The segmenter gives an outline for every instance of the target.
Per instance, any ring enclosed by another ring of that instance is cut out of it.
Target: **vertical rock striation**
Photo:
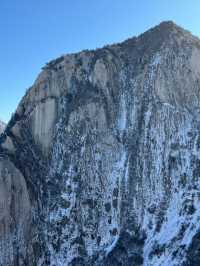
[[[200,117],[200,40],[171,22],[164,22],[138,37],[115,45],[105,47],[101,49],[63,56],[47,64],[32,87],[26,93],[0,139],[0,265],[57,266],[69,265],[124,266],[138,265],[153,266],[199,265],[200,222]]]

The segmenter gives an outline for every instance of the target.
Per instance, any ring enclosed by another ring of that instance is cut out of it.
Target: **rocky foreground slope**
[[[26,93],[0,140],[0,265],[15,266],[61,266],[65,265],[128,266],[144,265],[149,266],[179,266],[200,265],[200,40],[171,22],[165,22],[136,38],[129,39],[123,43],[105,47],[101,49],[63,56],[47,64],[32,87]]]

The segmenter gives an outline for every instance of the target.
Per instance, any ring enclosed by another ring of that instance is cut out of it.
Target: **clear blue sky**
[[[11,114],[15,109],[19,101],[28,87],[31,86],[42,66],[48,61],[66,53],[79,51],[83,49],[100,47],[106,44],[119,42],[127,38],[141,33],[164,20],[172,20],[189,30],[196,35],[200,36],[200,0],[124,0],[0,0],[0,118],[5,121],[9,120]]]

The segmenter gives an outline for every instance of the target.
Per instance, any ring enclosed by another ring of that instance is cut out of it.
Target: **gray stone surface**
[[[23,98],[0,140],[0,261],[0,265],[17,266],[61,266],[65,265],[128,266],[138,265],[153,266],[199,265],[200,197],[200,115],[200,40],[171,22],[165,22],[139,36],[121,43],[93,51],[84,51],[78,54],[65,55],[47,64],[33,85]]]

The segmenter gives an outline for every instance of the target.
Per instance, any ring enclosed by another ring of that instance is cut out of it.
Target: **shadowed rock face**
[[[171,22],[164,22],[140,36],[115,45],[105,47],[101,49],[63,56],[47,64],[32,87],[26,93],[0,139],[0,265],[16,266],[21,265],[33,266],[94,265],[98,266],[165,265],[199,265],[200,197],[200,134],[200,41]]]

